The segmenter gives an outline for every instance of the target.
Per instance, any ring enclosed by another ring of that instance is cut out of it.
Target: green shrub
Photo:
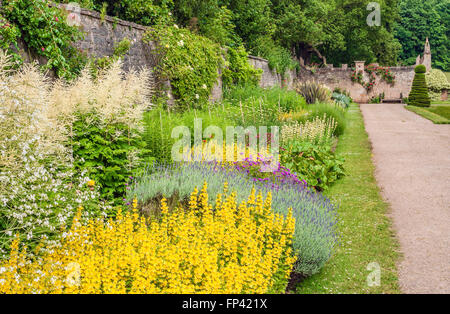
[[[266,37],[263,36],[257,39],[254,44],[254,47],[251,51],[251,53],[264,58],[268,60],[269,68],[284,76],[287,71],[297,69],[299,68],[299,63],[293,59],[289,50],[275,43],[272,38]]]
[[[146,144],[138,132],[129,129],[128,125],[121,123],[115,123],[106,125],[102,125],[101,121],[96,113],[93,112],[89,114],[79,114],[72,128],[73,135],[71,144],[73,151],[75,169],[79,171],[86,169],[88,170],[88,176],[92,179],[99,185],[102,199],[115,201],[116,204],[122,204],[121,200],[126,193],[126,183],[130,181],[134,169],[144,162],[143,158],[144,154],[148,152],[144,149]],[[130,159],[132,155],[135,160],[132,163]]]
[[[431,69],[425,76],[428,89],[430,95],[432,100],[435,101],[440,101],[441,99],[442,90],[449,89],[450,89],[450,84],[445,73],[440,70],[436,69]]]
[[[158,44],[157,53],[161,54],[161,59],[156,69],[156,71],[160,77],[169,79],[171,84],[173,94],[177,103],[184,108],[198,108],[203,104],[207,103],[213,86],[217,81],[219,74],[219,69],[223,64],[222,51],[220,46],[209,39],[195,34],[186,29],[181,29],[176,26],[158,26],[148,32],[144,37],[144,41],[156,41]]]
[[[428,92],[427,84],[425,79],[426,67],[423,65],[418,65],[415,69],[415,74],[414,79],[412,84],[412,88],[408,98],[408,104],[411,105],[421,107],[428,107],[432,104]]]
[[[243,46],[241,46],[235,49],[233,48],[228,48],[226,59],[226,65],[222,71],[222,76],[223,84],[225,88],[229,87],[233,85],[257,85],[261,77],[262,73],[262,69],[255,69],[248,61],[248,54]]]
[[[344,175],[343,159],[338,157],[331,151],[331,147],[327,145],[317,145],[307,142],[294,140],[288,142],[281,150],[281,164],[290,169],[291,171],[296,173],[298,177],[306,181],[308,185],[315,187],[319,190],[324,190],[331,186],[333,183]]]
[[[326,102],[330,100],[331,93],[326,87],[314,81],[310,81],[306,82],[300,83],[296,85],[295,89],[299,94],[303,96],[308,104],[313,104],[317,102]]]
[[[17,47],[16,40],[20,37],[26,44],[28,49],[36,55],[46,58],[46,62],[42,69],[49,70],[54,70],[57,76],[67,79],[73,79],[80,73],[86,62],[85,56],[77,49],[72,44],[83,37],[82,33],[75,27],[68,25],[65,20],[66,16],[60,9],[54,6],[50,6],[47,1],[25,0],[4,0],[0,9],[2,14],[15,28],[14,33],[6,39]],[[14,55],[18,61],[18,54]],[[17,37],[17,31],[21,33]]]

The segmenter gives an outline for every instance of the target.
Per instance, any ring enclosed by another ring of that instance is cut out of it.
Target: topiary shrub
[[[426,69],[425,65],[418,65],[415,69],[415,74],[413,82],[411,91],[409,95],[409,100],[408,104],[411,105],[421,107],[429,107],[431,103],[430,97],[429,97],[427,85],[425,77]]]

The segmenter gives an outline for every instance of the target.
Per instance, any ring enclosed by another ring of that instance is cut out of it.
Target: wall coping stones
[[[247,56],[249,57],[247,58],[252,59],[264,62],[268,62],[268,60],[261,57],[254,56],[250,55]]]
[[[149,29],[150,28],[136,23],[127,21],[117,18],[112,17],[107,15],[105,15],[103,19],[102,18],[100,13],[95,11],[83,8],[80,8],[80,14],[94,18],[100,20],[103,20],[115,24],[124,26],[129,27],[140,30],[145,31]],[[72,10],[68,9],[68,4],[50,4],[53,5],[58,6],[67,10],[67,11],[71,11]]]

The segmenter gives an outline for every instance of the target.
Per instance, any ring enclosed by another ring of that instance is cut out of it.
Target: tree
[[[367,23],[367,16],[371,13],[367,9],[367,4],[371,1],[359,0],[336,0],[335,7],[327,18],[328,28],[335,29],[344,42],[343,45],[336,45],[331,42],[325,43],[324,52],[327,56],[330,63],[335,64],[347,63],[350,64],[356,60],[364,60],[368,62],[378,62],[385,65],[392,65],[396,64],[398,55],[401,48],[399,43],[392,34],[394,26],[399,17],[397,10],[398,0],[390,0],[378,1],[381,11],[381,26],[369,26]]]
[[[400,7],[401,22],[398,25],[395,31],[395,35],[402,45],[402,49],[400,57],[404,64],[411,65],[415,64],[416,59],[418,55],[423,53],[423,49],[426,37],[429,37],[431,46],[433,67],[439,68],[445,71],[450,71],[450,58],[449,54],[450,48],[449,34],[450,30],[450,0],[401,0]]]

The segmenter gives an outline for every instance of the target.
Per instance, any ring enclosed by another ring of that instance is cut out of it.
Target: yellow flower
[[[93,187],[95,185],[95,181],[93,180],[89,180],[87,183],[88,187]]]
[[[82,222],[81,205],[70,229],[57,245],[48,245],[40,249],[41,255],[38,259],[30,258],[28,253],[20,248],[18,236],[12,243],[9,259],[0,263],[0,294],[7,293],[219,293],[228,294],[251,293],[277,293],[284,292],[295,258],[292,252],[291,242],[295,224],[291,209],[287,218],[274,214],[270,209],[271,196],[254,195],[254,191],[248,201],[236,204],[237,193],[224,194],[215,208],[209,203],[206,182],[200,192],[196,189],[192,194],[188,209],[179,208],[169,211],[166,198],[161,199],[162,216],[147,221],[134,210],[130,212],[118,212],[115,219],[104,220],[98,219]]]

